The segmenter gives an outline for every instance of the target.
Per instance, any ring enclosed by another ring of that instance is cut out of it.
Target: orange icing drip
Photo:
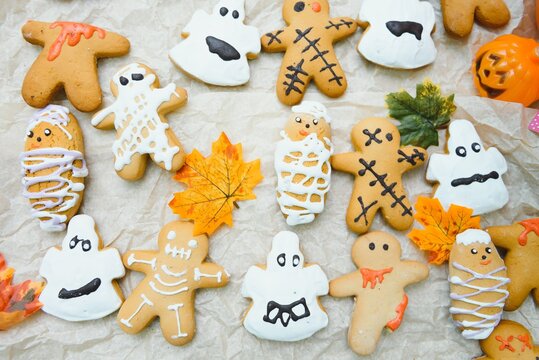
[[[51,61],[55,60],[59,56],[60,56],[63,45],[67,39],[68,45],[73,47],[79,43],[82,35],[87,39],[91,38],[96,31],[98,34],[99,38],[103,39],[107,33],[103,29],[87,24],[71,22],[62,22],[58,21],[51,24],[49,29],[53,29],[59,26],[63,29],[50,47],[47,59]]]
[[[392,331],[394,331],[399,328],[402,322],[405,311],[408,304],[408,298],[406,294],[405,293],[401,302],[397,307],[395,310],[397,314],[397,316],[392,320],[385,325]]]
[[[530,232],[534,232],[535,234],[539,236],[539,218],[533,218],[535,219],[530,219],[519,222],[519,224],[523,226],[525,230],[522,232],[518,239],[519,245],[523,246],[527,246],[528,235]]]
[[[512,352],[515,352],[515,350],[513,346],[509,343],[515,338],[512,336],[510,336],[506,339],[508,340],[504,340],[502,336],[496,336],[495,339],[501,343],[501,344],[499,348],[500,351],[505,351],[503,350],[507,349]]]
[[[362,275],[363,279],[363,288],[366,288],[369,282],[371,283],[371,289],[374,289],[377,284],[378,280],[381,284],[382,283],[384,279],[384,275],[392,272],[393,268],[392,267],[388,268],[379,270],[374,270],[365,268],[361,268],[360,271]]]
[[[517,336],[517,338],[522,344],[521,352],[524,352],[526,349],[526,347],[530,349],[533,349],[530,342],[530,338],[528,334],[525,334]]]

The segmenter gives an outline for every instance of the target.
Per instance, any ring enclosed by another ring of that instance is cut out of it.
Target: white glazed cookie
[[[243,323],[248,331],[259,338],[277,341],[298,341],[309,337],[319,330],[327,326],[328,322],[328,316],[319,301],[318,297],[328,294],[329,289],[328,280],[321,268],[317,265],[304,264],[304,257],[299,248],[299,238],[294,232],[282,231],[274,237],[271,250],[267,257],[267,267],[260,265],[250,267],[245,277],[242,287],[242,296],[252,299],[252,304],[246,312]]]
[[[188,24],[183,30],[182,35],[185,39],[170,51],[169,57],[177,66],[192,76],[206,83],[221,86],[235,86],[247,83],[250,77],[248,59],[254,59],[261,50],[259,30],[252,26],[248,26],[243,23],[245,17],[244,0],[220,0],[214,7],[212,14],[208,14],[202,10],[197,10]]]
[[[452,204],[467,207],[474,210],[474,215],[480,215],[500,209],[508,202],[508,192],[502,178],[507,171],[507,164],[502,154],[495,148],[485,149],[479,136],[472,123],[466,120],[453,120],[448,129],[450,135],[447,146],[448,154],[433,154],[429,163],[426,175],[427,180],[439,183],[434,195],[446,209]]]
[[[106,316],[117,310],[123,302],[123,295],[115,280],[125,275],[125,270],[119,252],[113,248],[103,248],[102,241],[97,233],[94,220],[88,215],[77,215],[71,219],[61,248],[54,247],[48,250],[41,264],[40,275],[46,279],[47,283],[39,298],[43,305],[43,311],[68,321],[81,321],[98,319]]]
[[[358,45],[358,51],[369,61],[389,68],[408,69],[415,69],[433,63],[438,54],[431,36],[435,27],[435,15],[433,7],[428,1],[410,0],[364,0],[359,15],[359,21],[366,29]]]

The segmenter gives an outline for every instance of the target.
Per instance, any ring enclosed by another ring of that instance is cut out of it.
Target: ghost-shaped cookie
[[[206,83],[221,86],[235,86],[247,83],[250,77],[250,72],[248,60],[256,58],[261,49],[259,30],[252,26],[245,25],[243,21],[245,17],[244,0],[220,0],[214,7],[212,14],[208,14],[202,10],[197,10],[188,24],[183,30],[182,34],[183,40],[169,52],[170,60],[188,74]]]
[[[299,238],[294,232],[282,231],[274,237],[271,250],[267,257],[267,265],[252,266],[245,276],[241,292],[243,297],[252,298],[252,303],[245,315],[243,323],[248,331],[259,338],[277,341],[298,341],[309,337],[319,330],[327,326],[328,322],[328,316],[319,301],[319,296],[327,295],[329,288],[327,278],[319,265],[304,264],[304,257],[299,248]]]
[[[39,298],[43,305],[43,311],[59,318],[70,321],[81,321],[98,319],[104,317],[117,310],[123,302],[123,295],[115,279],[125,276],[125,270],[119,252],[113,248],[104,248],[96,229],[95,223],[92,217],[85,215],[76,215],[69,222],[66,235],[61,248],[55,247],[49,249],[44,258],[40,270],[40,275],[46,279],[47,283]]]
[[[508,202],[508,192],[502,178],[503,174],[507,172],[507,164],[505,159],[499,151],[495,148],[486,149],[472,123],[466,120],[453,120],[449,127],[449,135],[447,148],[448,154],[433,154],[429,163],[426,175],[427,180],[439,183],[434,195],[446,209],[452,204],[474,209],[474,215],[480,215],[500,209]]]

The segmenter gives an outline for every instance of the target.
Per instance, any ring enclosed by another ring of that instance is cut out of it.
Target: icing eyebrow
[[[132,80],[137,81],[143,80],[144,78],[143,74],[137,73],[131,75]]]

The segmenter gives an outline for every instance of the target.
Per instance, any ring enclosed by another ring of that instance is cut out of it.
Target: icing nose
[[[310,124],[306,124],[305,127],[308,128],[310,127]]]
[[[311,5],[312,10],[317,13],[321,11],[321,7],[320,3],[316,2],[313,2]]]
[[[41,137],[37,137],[36,141],[37,140],[39,142],[41,142]]]
[[[484,260],[488,257],[485,255],[483,255],[482,258]]]

